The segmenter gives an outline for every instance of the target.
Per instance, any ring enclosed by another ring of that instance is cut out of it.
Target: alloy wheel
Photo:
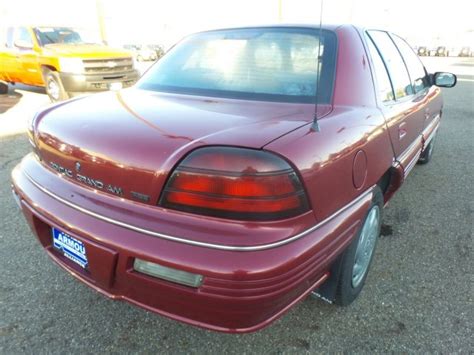
[[[355,255],[355,258],[352,271],[352,287],[354,288],[358,287],[366,274],[372,257],[378,235],[380,222],[380,206],[374,205],[371,209],[364,223],[358,243]]]

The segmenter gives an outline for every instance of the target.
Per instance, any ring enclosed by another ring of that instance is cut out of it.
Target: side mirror
[[[14,46],[20,49],[33,49],[33,47],[32,43],[29,42],[24,40],[17,40],[14,42]]]
[[[446,72],[437,72],[433,74],[433,84],[439,87],[443,87],[450,88],[455,86],[457,82],[457,78],[455,74],[450,73]]]

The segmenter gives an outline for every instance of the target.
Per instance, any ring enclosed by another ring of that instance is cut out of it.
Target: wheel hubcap
[[[379,206],[373,206],[370,211],[364,223],[356,250],[354,263],[352,273],[352,286],[355,288],[359,286],[364,277],[367,272],[374,249],[378,235],[380,220],[380,210]]]
[[[54,100],[58,100],[59,98],[59,92],[60,92],[58,84],[53,80],[49,80],[48,83],[48,92],[50,95]]]

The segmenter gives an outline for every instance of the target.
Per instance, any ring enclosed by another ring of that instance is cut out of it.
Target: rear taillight
[[[291,166],[283,159],[269,152],[248,149],[227,147],[206,147],[194,151],[181,162],[169,178],[160,200],[160,205],[167,208],[193,213],[232,219],[253,220],[272,220],[292,217],[307,211],[309,207],[303,187],[297,175]]]

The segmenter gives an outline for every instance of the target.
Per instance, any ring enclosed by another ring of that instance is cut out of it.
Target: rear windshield
[[[333,32],[324,30],[295,28],[247,28],[245,29],[222,30],[201,33],[188,37],[182,41],[169,52],[145,74],[137,86],[143,89],[165,92],[252,100],[309,103],[315,103],[317,84],[319,82],[317,101],[321,103],[330,103],[334,78],[336,43],[336,37]]]

